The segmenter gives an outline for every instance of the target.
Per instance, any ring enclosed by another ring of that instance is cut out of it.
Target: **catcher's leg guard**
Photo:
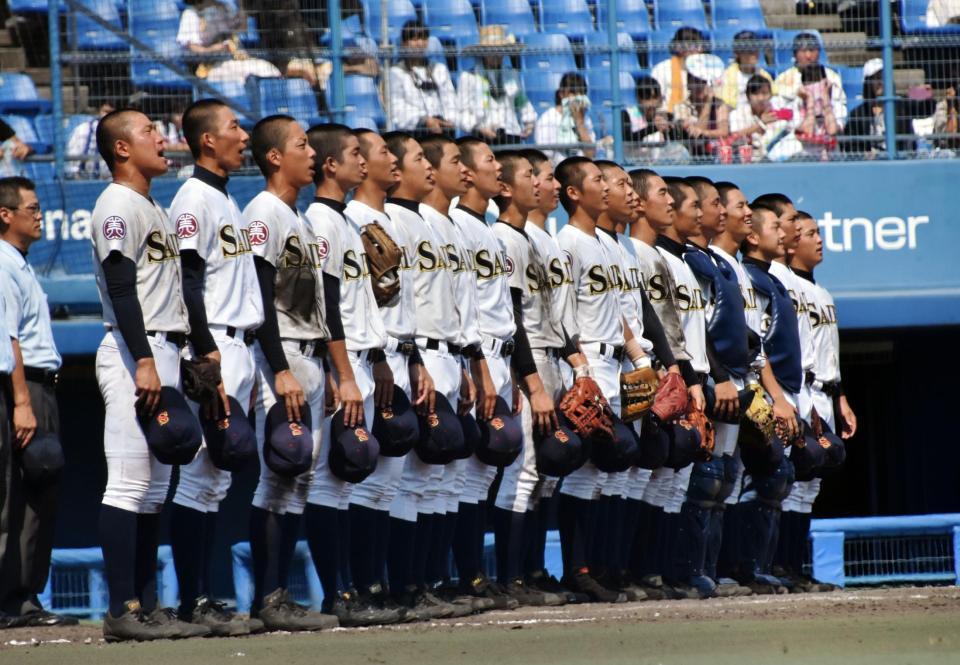
[[[678,523],[677,548],[675,575],[682,580],[702,576],[706,551],[707,538],[712,510],[720,493],[724,475],[722,461],[718,459],[693,464],[686,499],[682,506]]]
[[[719,492],[714,503],[708,529],[704,566],[704,574],[714,579],[717,579],[717,570],[723,544],[725,511],[727,501],[734,494],[740,475],[741,464],[735,455],[725,455],[720,459],[723,469],[723,476]]]

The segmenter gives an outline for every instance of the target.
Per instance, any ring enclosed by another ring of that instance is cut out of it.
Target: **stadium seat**
[[[475,43],[478,38],[478,27],[473,8],[469,0],[446,0],[442,2],[429,3],[425,9],[425,22],[430,27],[431,36],[436,36],[444,42],[462,45],[469,43]]]
[[[300,78],[285,79],[281,78],[262,78],[250,76],[246,83],[247,93],[255,114],[258,118],[276,114],[285,114],[290,115],[308,127],[321,121],[320,114],[315,93],[308,82]]]
[[[260,40],[258,27],[255,16],[249,15],[247,17],[247,28],[245,32],[240,35],[241,44],[246,48],[257,47]]]
[[[503,25],[506,32],[520,38],[538,31],[537,24],[530,3],[526,0],[483,0],[483,25]]]
[[[389,40],[393,43],[398,43],[402,27],[407,21],[418,19],[416,9],[410,0],[387,0],[387,27]],[[381,31],[381,0],[365,0],[364,5],[364,13],[366,20],[367,32],[378,44],[382,42]]]
[[[594,31],[593,16],[585,0],[547,0],[541,3],[541,20],[543,32],[561,32],[569,36],[582,37]]]
[[[522,73],[525,93],[537,112],[538,116],[555,105],[555,95],[562,77],[565,72],[553,70],[542,71],[528,70]]]
[[[225,81],[206,81],[207,85],[216,90],[216,97],[228,103],[234,104],[233,110],[236,114],[241,125],[248,128],[254,126],[256,119],[250,115],[255,113],[244,82],[231,80]],[[193,100],[197,100],[211,97],[210,92],[199,88],[193,88]],[[246,114],[239,109],[247,109]]]
[[[155,52],[181,68],[186,68],[182,58],[184,50],[175,42],[179,26],[180,12],[175,0],[130,0],[129,26],[131,35]],[[142,60],[142,54],[139,49],[131,46],[131,53],[135,58],[131,64],[131,77],[135,86],[142,88],[151,88],[189,90],[191,87],[188,81],[158,61]]]
[[[730,27],[742,30],[748,29],[756,31],[766,30],[766,23],[764,14],[759,0],[712,0],[711,6],[713,14],[713,24],[714,28]]]
[[[48,112],[51,108],[51,101],[40,98],[33,80],[27,74],[0,72],[0,113],[34,114]]]
[[[585,68],[588,72],[593,73],[609,69],[611,65],[611,58],[608,34],[603,30],[586,36],[584,44],[585,52]],[[638,57],[638,47],[633,37],[625,32],[620,32],[617,36],[620,70],[631,74],[635,76],[644,71],[640,64]],[[644,37],[644,48],[646,49],[646,38]]]
[[[815,35],[820,45],[820,55],[819,62],[824,65],[828,64],[828,57],[824,46],[822,37],[817,30],[773,30],[775,46],[774,55],[775,64],[778,70],[782,70],[793,66],[793,40],[798,34],[807,33]]]
[[[48,183],[53,182],[56,178],[55,164],[51,161],[37,161],[27,160],[24,164],[26,176],[36,183]]]
[[[41,140],[29,117],[19,115],[7,114],[0,117],[13,129],[18,139],[24,143],[28,144],[37,153],[41,154],[51,151],[52,145],[48,143]]]
[[[661,31],[670,28],[675,29],[686,26],[693,27],[703,30],[708,28],[706,17],[701,0],[669,0],[665,2],[661,1],[656,4],[656,24]]]
[[[55,118],[52,114],[44,114],[37,116],[34,120],[34,126],[40,140],[52,146],[55,142],[54,128]],[[67,115],[63,122],[62,142],[66,143],[73,131],[78,125],[87,123],[94,119],[94,116],[86,114]]]
[[[382,131],[375,119],[367,116],[353,115],[348,113],[345,118],[345,121],[347,125],[355,129],[365,128],[377,132]]]
[[[843,87],[847,100],[847,108],[851,110],[862,102],[863,98],[863,71],[862,67],[850,66],[835,66],[834,68],[841,77]]]
[[[616,0],[616,22],[618,32],[625,32],[636,38],[648,35],[651,29],[649,14],[644,0]],[[606,13],[606,7],[615,0],[603,0],[597,3],[597,28],[604,31],[608,30],[608,19]]]
[[[950,24],[937,28],[927,27],[926,18],[928,0],[901,0],[899,9],[903,34],[918,35],[955,34],[960,33],[960,24]]]
[[[46,13],[48,10],[48,2],[45,0],[9,0],[7,4],[11,14]],[[65,11],[62,2],[59,11]]]
[[[569,71],[577,71],[577,66],[569,39],[563,34],[549,34],[538,33],[525,36],[523,40],[525,47],[522,52],[521,59],[522,68],[527,72],[536,72],[553,71],[562,74]]]
[[[376,81],[373,77],[358,75],[344,76],[344,89],[345,111],[348,116],[372,118],[379,125],[384,125],[385,117]],[[333,109],[332,97],[328,95],[328,107]]]
[[[129,46],[129,42],[118,35],[104,28],[77,10],[74,14],[76,21],[76,47],[81,50],[102,51],[119,51],[126,50]],[[108,23],[120,33],[125,33],[117,6],[114,0],[79,0],[81,4],[93,11],[97,16]]]
[[[592,78],[588,80],[588,95],[591,100],[593,116],[595,123],[595,131],[598,138],[612,133],[613,128],[612,90],[609,70],[601,72],[593,72]],[[625,72],[620,72],[620,90],[621,102],[624,107],[635,105],[636,101],[635,81],[633,76]]]

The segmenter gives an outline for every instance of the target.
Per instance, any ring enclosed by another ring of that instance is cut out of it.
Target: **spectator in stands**
[[[0,118],[0,177],[6,177],[19,175],[21,168],[15,163],[23,160],[33,152],[32,148],[17,137],[15,130]]]
[[[960,23],[960,0],[930,0],[927,8],[926,19],[926,24],[928,28],[937,28],[952,24]]]
[[[183,133],[182,126],[183,108],[179,107],[165,116],[161,119],[154,122],[158,132],[164,139],[164,150],[167,157],[171,172],[177,172],[179,178],[183,169],[189,169],[190,173],[186,173],[183,177],[188,177],[192,172],[193,159],[189,154],[190,150]]]
[[[685,70],[687,74],[688,99],[674,107],[674,120],[685,136],[689,153],[695,156],[703,156],[713,153],[718,141],[729,135],[729,108],[718,96],[716,86],[723,73],[723,62],[719,57],[709,54],[694,54],[685,60]]]
[[[636,80],[635,89],[638,104],[625,108],[622,112],[623,137],[625,153],[629,161],[655,161],[668,158],[672,161],[678,161],[690,155],[678,142],[666,147],[666,143],[682,138],[683,133],[673,124],[673,116],[662,107],[662,96],[659,83],[651,76],[641,76]]]
[[[210,61],[198,64],[195,69],[196,77],[214,81],[245,81],[248,76],[281,77],[281,71],[271,63],[261,59],[249,57],[240,45],[239,33],[246,30],[246,19],[233,0],[185,0],[186,7],[182,13],[176,41],[182,47],[197,56],[212,56]]]
[[[429,29],[420,21],[411,20],[404,25],[401,32],[400,61],[389,69],[391,119],[395,128],[422,137],[433,134],[446,134],[452,136],[458,125],[457,96],[448,68],[444,62],[429,62],[427,55]]]
[[[479,43],[465,48],[462,53],[467,56],[475,56],[478,60],[473,71],[463,72],[460,77],[458,95],[458,108],[461,115],[461,124],[464,129],[479,136],[492,143],[521,143],[532,134],[537,117],[535,109],[523,91],[521,80],[517,72],[511,69],[503,70],[503,61],[505,54],[516,51],[523,46],[516,44],[513,35],[507,35],[501,25],[481,26]]]
[[[108,101],[101,104],[99,108],[98,117],[76,126],[71,133],[67,142],[65,172],[67,178],[100,179],[107,179],[111,177],[109,170],[99,153],[96,142],[96,130],[100,119],[117,108],[116,104]]]
[[[545,111],[536,122],[534,137],[535,143],[545,145],[576,143],[593,144],[596,140],[592,120],[589,113],[591,104],[587,94],[587,84],[585,78],[578,72],[567,72],[562,77],[555,95],[555,106]],[[593,148],[573,148],[564,150],[557,149],[544,151],[555,165],[567,157],[574,156],[585,156],[592,159],[595,153]]]
[[[839,130],[843,129],[847,116],[847,105],[840,75],[833,69],[824,67],[824,76],[826,83],[819,85],[819,80],[812,83],[818,90],[811,91],[803,81],[803,68],[820,63],[820,44],[816,35],[811,33],[800,33],[793,40],[794,65],[780,74],[775,80],[773,89],[776,94],[788,100],[799,100],[802,108],[807,96],[819,94],[819,88],[825,88],[828,92],[831,109]],[[823,99],[813,99],[815,103]]]
[[[881,99],[884,95],[883,72],[883,61],[879,58],[874,58],[865,63],[863,70],[863,103],[852,111],[844,133],[853,140],[841,143],[843,151],[850,153],[860,153],[867,157],[879,154],[886,150],[884,105]],[[927,99],[906,99],[898,97],[895,102],[896,132],[897,136],[914,134],[913,120],[923,118],[927,118],[935,114],[936,105],[931,95],[923,95]],[[897,138],[897,151],[914,152],[917,147],[915,137]]]
[[[733,41],[734,62],[727,67],[723,74],[720,97],[732,109],[736,109],[742,104],[747,104],[746,93],[746,83],[755,74],[761,75],[772,82],[772,77],[759,65],[761,46],[761,37],[753,31],[745,30],[735,34]]]
[[[937,103],[935,110],[933,126],[933,133],[939,135],[953,135],[953,137],[936,138],[935,145],[941,150],[950,150],[955,151],[960,149],[960,99],[957,94],[960,90],[960,83],[953,83],[946,89],[944,98]]]
[[[828,80],[826,67],[818,63],[812,63],[800,68],[802,86],[798,101],[800,121],[795,134],[803,145],[808,156],[812,158],[827,159],[830,151],[835,150],[837,143],[836,136],[842,132],[842,128],[835,115],[834,106],[831,102],[833,96],[841,89],[834,85]]]
[[[730,121],[731,135],[735,142],[740,142],[752,146],[752,161],[785,161],[803,152],[803,147],[794,134],[800,120],[797,103],[772,94],[772,87],[770,81],[761,75],[754,75],[748,81],[746,91],[748,103],[737,107],[731,114]]]
[[[670,43],[670,49],[671,57],[657,64],[652,70],[651,74],[659,83],[664,99],[665,107],[668,112],[673,113],[675,106],[686,100],[688,95],[687,82],[687,74],[684,64],[688,56],[705,52],[707,39],[701,31],[692,27],[681,27],[677,31]]]

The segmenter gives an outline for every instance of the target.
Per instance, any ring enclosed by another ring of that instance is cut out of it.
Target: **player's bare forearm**
[[[545,388],[539,374],[535,373],[523,378],[527,389],[534,426],[544,432],[556,430],[559,425],[556,414],[554,401]]]
[[[435,411],[435,386],[432,377],[425,367],[422,363],[412,363],[409,367],[411,385],[415,393],[416,398],[414,404],[417,408],[417,412],[424,415]]]
[[[394,378],[392,370],[386,360],[382,360],[373,364],[373,376],[375,384],[375,404],[380,408],[386,408],[393,402],[394,383]]]
[[[14,407],[12,423],[15,437],[21,447],[25,447],[33,437],[37,427],[37,422],[33,411],[28,388],[25,377],[24,365],[19,342],[15,339],[11,339],[15,364],[11,377],[11,382]]]
[[[848,439],[854,436],[857,430],[857,418],[845,395],[841,394],[838,401],[840,409],[840,414],[845,425],[844,429],[841,433],[842,438]]]
[[[487,363],[485,359],[475,359],[471,361],[471,372],[474,383],[476,387],[478,410],[478,415],[481,419],[488,420],[493,417],[497,394]]]
[[[354,373],[349,361],[344,340],[328,341],[328,352],[330,360],[337,374],[341,402],[344,413],[344,421],[347,427],[354,427],[362,423],[364,419],[362,395],[356,383]]]

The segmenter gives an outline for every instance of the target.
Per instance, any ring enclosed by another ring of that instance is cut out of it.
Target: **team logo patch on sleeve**
[[[177,237],[180,239],[186,239],[195,236],[198,230],[198,222],[194,215],[188,213],[184,213],[179,216],[176,221],[176,225]]]
[[[327,258],[330,248],[329,242],[324,238],[319,236],[317,237],[318,245],[318,252],[321,259]]]
[[[110,216],[104,220],[102,232],[105,239],[110,240],[122,240],[126,234],[126,226],[124,220],[118,216]]]
[[[249,241],[251,245],[262,245],[267,242],[269,235],[269,231],[267,225],[261,221],[252,221],[248,227],[248,231]]]

